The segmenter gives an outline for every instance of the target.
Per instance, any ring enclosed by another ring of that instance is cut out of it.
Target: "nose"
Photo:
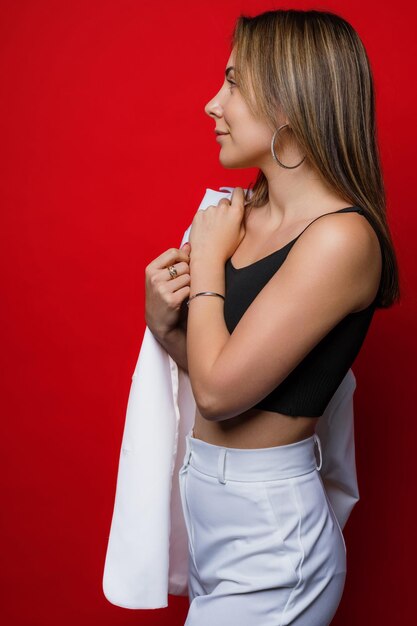
[[[205,105],[204,110],[208,116],[217,118],[223,116],[223,108],[221,104],[220,97],[220,91]]]

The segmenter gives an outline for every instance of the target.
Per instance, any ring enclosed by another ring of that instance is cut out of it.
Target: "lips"
[[[230,133],[226,132],[217,130],[213,131],[217,134],[215,135],[226,135]]]

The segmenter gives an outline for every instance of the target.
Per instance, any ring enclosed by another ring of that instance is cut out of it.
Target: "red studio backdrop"
[[[177,247],[207,187],[245,186],[255,178],[256,170],[225,170],[218,161],[219,144],[214,140],[214,123],[204,112],[204,106],[221,86],[234,21],[240,13],[251,15],[275,8],[323,9],[341,14],[356,28],[368,51],[376,84],[378,133],[388,200],[388,216],[401,270],[402,302],[390,309],[377,311],[369,334],[353,368],[358,384],[355,396],[355,435],[360,498],[344,531],[348,553],[348,573],[344,594],[333,625],[415,624],[414,589],[415,528],[409,505],[415,498],[416,453],[413,448],[417,433],[412,387],[416,377],[416,269],[415,254],[416,224],[415,163],[416,59],[415,16],[413,7],[361,0],[280,3],[230,0],[155,2],[128,0],[4,0],[0,1],[1,255],[2,516],[1,619],[7,626],[183,625],[188,608],[188,598],[171,596],[166,609],[133,611],[111,605],[102,594],[102,576],[115,492],[118,458],[130,385],[144,330],[144,272],[146,264],[171,246]]]

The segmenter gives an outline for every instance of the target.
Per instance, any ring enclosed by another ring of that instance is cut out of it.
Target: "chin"
[[[240,159],[229,157],[224,154],[223,155],[221,151],[219,155],[219,160],[222,166],[227,169],[236,169],[249,168],[254,167],[254,163],[247,161],[249,160]]]

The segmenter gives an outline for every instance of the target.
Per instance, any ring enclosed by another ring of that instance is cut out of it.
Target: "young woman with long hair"
[[[188,371],[197,408],[193,430],[187,435],[187,454],[180,472],[183,508],[189,539],[189,609],[186,626],[327,626],[335,614],[343,592],[346,574],[346,549],[341,529],[326,497],[317,467],[315,426],[361,348],[376,309],[391,306],[399,299],[398,267],[386,217],[386,204],[376,137],[374,86],[368,57],[358,34],[343,17],[324,11],[276,10],[237,19],[222,86],[204,108],[213,121],[220,147],[220,161],[225,168],[260,168],[252,189],[235,188],[232,197],[195,214],[187,246],[181,250],[170,249],[149,266],[154,293],[147,306],[147,324],[160,331],[159,339],[180,366]],[[172,310],[173,294],[188,306],[185,326]]]

